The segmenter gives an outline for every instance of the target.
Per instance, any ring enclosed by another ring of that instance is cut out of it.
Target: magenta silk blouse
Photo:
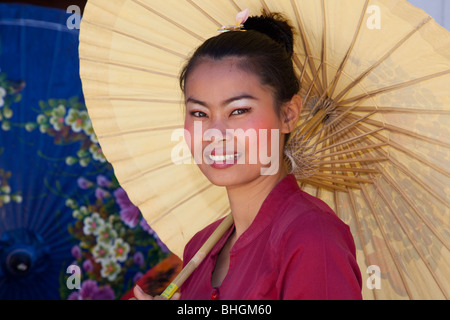
[[[234,229],[234,225],[229,229],[190,277],[181,287],[181,300],[204,300],[213,299],[236,300],[253,300],[268,299],[272,300],[321,299],[361,299],[361,274],[356,262],[354,241],[349,229],[323,201],[308,194],[300,189],[293,174],[281,180],[266,198],[253,222],[235,243],[230,252],[230,263],[228,272],[220,287],[212,288],[211,279],[218,254]],[[189,261],[218,225],[219,221],[210,225],[195,235],[186,246],[184,253],[184,265]]]

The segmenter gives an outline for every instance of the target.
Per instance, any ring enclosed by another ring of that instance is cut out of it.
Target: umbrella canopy
[[[215,36],[220,26],[232,24],[236,13],[248,7],[251,15],[258,15],[262,10],[285,13],[297,30],[294,61],[301,84],[301,93],[305,106],[297,128],[290,138],[286,155],[303,190],[321,198],[350,226],[356,243],[359,266],[367,281],[362,293],[365,299],[448,298],[450,294],[449,208],[450,116],[450,34],[422,11],[402,0],[388,1],[351,0],[279,1],[224,0],[220,1],[165,1],[143,0],[106,2],[90,0],[86,6],[80,34],[80,68],[87,107],[104,154],[113,165],[119,181],[152,227],[173,252],[180,256],[187,241],[201,228],[229,212],[225,190],[210,184],[186,154],[177,163],[173,156],[182,139],[174,133],[183,128],[183,104],[178,82],[180,69],[196,47],[210,37]]]

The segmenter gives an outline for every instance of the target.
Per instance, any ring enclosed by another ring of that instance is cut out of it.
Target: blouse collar
[[[287,199],[296,192],[300,190],[295,175],[291,174],[283,178],[272,190],[263,202],[254,220],[247,230],[241,235],[232,248],[230,253],[235,252],[246,246],[259,236],[260,233],[272,224],[274,219],[277,215],[287,204]],[[212,254],[214,255],[219,253],[224,244],[234,229],[234,223],[233,225],[223,238],[220,241]]]

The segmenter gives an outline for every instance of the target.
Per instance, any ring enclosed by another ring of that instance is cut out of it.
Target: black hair
[[[229,31],[208,39],[198,48],[182,70],[180,77],[180,88],[184,92],[187,78],[197,65],[206,59],[219,60],[231,57],[242,58],[242,62],[238,66],[244,70],[252,72],[258,76],[262,84],[273,88],[275,106],[279,114],[281,105],[291,100],[293,96],[299,92],[300,85],[295,73],[292,60],[294,44],[294,36],[293,29],[287,19],[278,13],[264,13],[260,16],[253,16],[248,18],[244,25],[244,31]]]

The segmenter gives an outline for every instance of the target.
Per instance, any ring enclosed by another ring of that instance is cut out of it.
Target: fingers
[[[176,292],[172,297],[170,300],[180,300],[181,294],[178,292]]]
[[[146,293],[137,285],[136,285],[133,290],[134,295],[137,300],[154,300],[153,296],[150,295]]]
[[[159,295],[155,296],[152,296],[144,292],[142,288],[140,286],[136,285],[133,290],[133,291],[135,298],[131,298],[130,300],[166,300],[165,298]],[[180,300],[181,293],[177,292],[172,296],[173,297],[169,300]]]

